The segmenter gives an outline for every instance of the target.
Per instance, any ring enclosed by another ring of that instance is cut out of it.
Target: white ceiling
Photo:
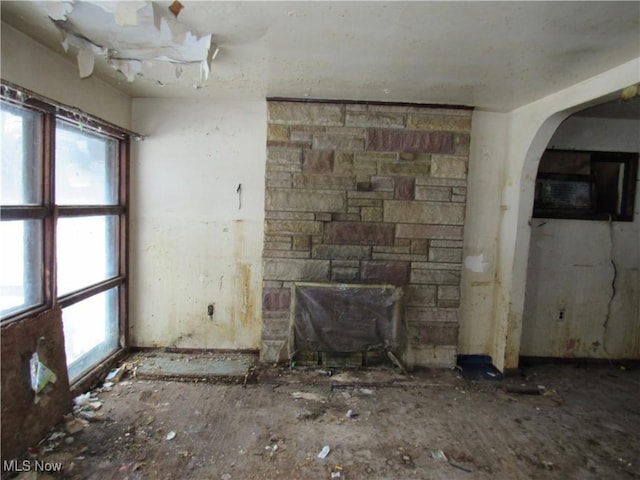
[[[95,74],[134,97],[224,98],[279,97],[457,104],[498,111],[508,111],[624,63],[640,55],[640,2],[331,2],[314,1],[302,2],[228,2],[183,0],[184,8],[176,19],[193,32],[202,35],[211,33],[220,50],[207,81],[201,82],[191,74],[176,79],[173,67],[169,70],[159,62],[144,67],[141,75],[131,82],[98,58]],[[1,8],[2,20],[54,50],[75,60],[75,51],[63,52],[59,32],[47,16],[53,2],[2,1]],[[172,2],[154,2],[164,10]],[[104,23],[106,28],[132,28]]]

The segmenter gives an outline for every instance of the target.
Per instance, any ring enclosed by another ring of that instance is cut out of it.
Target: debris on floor
[[[640,390],[640,370],[576,369],[569,366],[536,367],[526,381],[509,377],[500,383],[468,380],[451,370],[426,370],[400,376],[397,368],[332,370],[331,376],[303,367],[293,369],[256,366],[255,381],[244,387],[242,382],[169,381],[159,378],[140,378],[127,368],[119,381],[75,397],[73,411],[42,442],[28,451],[24,459],[59,463],[63,471],[54,478],[85,479],[172,479],[176,478],[245,480],[328,478],[346,480],[430,478],[436,480],[450,479],[541,478],[634,478],[636,465],[629,459],[640,458],[640,412],[637,401]],[[511,387],[533,387],[545,386],[540,394],[509,393]],[[186,355],[170,361],[180,363],[203,362]],[[137,371],[147,360],[138,358]],[[557,401],[561,390],[563,401]]]

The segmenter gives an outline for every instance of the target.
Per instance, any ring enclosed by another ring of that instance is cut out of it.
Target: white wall
[[[566,357],[634,358],[640,354],[640,193],[636,197],[634,222],[619,222],[549,219],[533,219],[532,223],[521,349],[521,355]],[[562,149],[640,152],[640,122],[635,120],[616,120],[597,118],[570,117],[560,125],[550,142],[551,147]],[[562,309],[564,318],[559,318]]]
[[[133,128],[149,137],[133,146],[132,178],[131,253],[131,283],[132,295],[130,307],[131,342],[132,346],[173,346],[182,348],[259,349],[261,332],[261,257],[263,241],[266,134],[266,101],[203,102],[179,100],[135,99],[133,103]],[[212,321],[207,315],[208,303],[215,303],[215,313]],[[240,194],[235,191],[242,185]]]
[[[494,305],[497,247],[496,235],[499,227],[501,195],[501,190],[505,180],[503,175],[506,158],[508,115],[502,113],[484,112],[475,110],[473,114],[471,139],[466,212],[463,248],[464,253],[461,286],[460,324],[458,354],[492,354],[496,323],[492,321]]]
[[[459,352],[491,355],[496,366],[501,369],[517,367],[519,357],[525,294],[533,196],[538,162],[559,124],[571,114],[593,104],[595,100],[640,81],[640,58],[638,58],[508,113],[505,122],[489,116],[474,115],[470,169],[468,181],[470,188],[468,204],[473,205],[468,211],[465,227],[464,266],[461,285],[462,293]],[[483,272],[496,272],[492,280],[489,273],[479,280],[466,261],[467,257],[476,257],[481,254],[489,264],[483,267]],[[487,185],[499,192],[500,202],[497,206],[495,193],[472,193],[475,184],[492,175],[499,181]],[[476,238],[485,239],[478,245],[473,244]],[[478,351],[488,339],[490,344]],[[480,332],[480,341],[476,341],[476,332]],[[495,239],[494,246],[489,239]],[[471,168],[475,163],[479,168]]]
[[[126,129],[131,129],[131,98],[95,77],[84,79],[79,78],[77,66],[68,59],[59,55],[44,47],[5,23],[1,23],[1,70],[2,78],[12,83],[59,102],[76,108]]]

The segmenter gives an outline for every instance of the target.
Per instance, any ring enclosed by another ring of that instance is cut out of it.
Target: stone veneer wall
[[[458,334],[458,310],[471,119],[471,109],[357,103],[268,101],[265,234],[263,257],[263,333],[261,360],[270,362],[285,359],[290,317],[291,285],[296,282],[392,284],[403,288],[403,321],[407,327],[409,347],[403,356],[408,365],[451,365],[455,362]]]

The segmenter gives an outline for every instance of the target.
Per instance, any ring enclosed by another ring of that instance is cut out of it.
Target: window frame
[[[57,103],[2,80],[0,95],[0,102],[37,113],[41,117],[39,136],[42,143],[39,153],[41,157],[40,205],[0,205],[0,221],[37,219],[43,222],[41,243],[43,267],[41,273],[42,303],[9,313],[0,320],[3,327],[12,323],[34,317],[53,308],[65,308],[98,294],[117,287],[118,299],[118,351],[128,347],[128,237],[129,231],[128,220],[130,144],[131,138],[141,138],[137,134],[125,130],[85,113]],[[113,205],[72,205],[58,206],[55,202],[55,141],[57,120],[88,132],[117,141],[116,179],[118,183],[117,200]],[[117,237],[116,242],[117,258],[116,275],[57,297],[56,226],[59,218],[117,215]],[[81,381],[82,375],[76,381]]]
[[[602,220],[621,222],[630,222],[634,220],[636,184],[640,159],[640,154],[632,152],[617,152],[585,150],[546,149],[545,154],[549,153],[584,154],[589,155],[589,166],[600,163],[608,163],[624,165],[623,177],[619,181],[619,193],[621,200],[621,213],[613,213],[600,211],[598,198],[592,198],[591,208],[585,209],[574,207],[545,208],[536,204],[535,198],[537,198],[539,181],[544,180],[573,182],[571,181],[589,182],[592,189],[592,197],[598,197],[595,189],[597,182],[593,174],[559,173],[541,171],[539,166],[536,178],[532,218],[552,219],[587,220],[597,221]]]

